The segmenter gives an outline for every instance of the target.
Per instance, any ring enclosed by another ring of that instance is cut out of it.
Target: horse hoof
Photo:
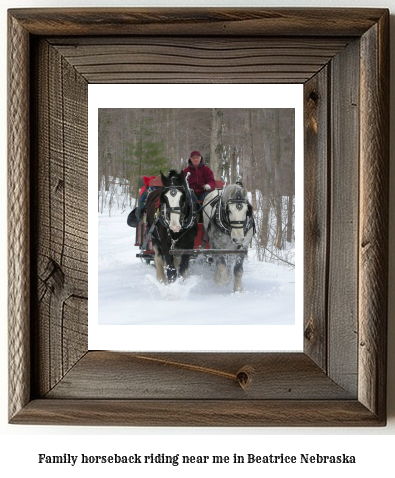
[[[177,271],[175,270],[169,270],[167,274],[168,282],[171,283],[175,282],[177,279]]]
[[[162,283],[165,284],[167,283],[167,279],[166,276],[162,275],[157,275],[156,278],[158,283]]]
[[[233,292],[236,293],[242,293],[243,291],[242,284],[239,282],[235,282],[233,288]]]
[[[185,270],[184,271],[179,273],[181,279],[182,278],[184,280],[186,280],[188,278],[189,274],[189,269]]]
[[[222,286],[228,284],[230,281],[230,276],[218,274],[215,274],[214,277],[214,281],[217,286]]]

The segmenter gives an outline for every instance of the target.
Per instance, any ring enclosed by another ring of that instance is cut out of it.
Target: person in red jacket
[[[190,174],[188,178],[188,183],[191,189],[193,189],[195,195],[198,200],[202,201],[207,194],[211,191],[215,189],[216,184],[212,170],[204,163],[201,154],[197,151],[193,151],[191,154],[188,162],[189,166],[184,169],[184,173],[185,177],[189,171]]]
[[[149,184],[151,180],[156,178],[156,176],[150,176],[152,177],[144,176],[143,177],[144,186],[141,187],[139,192],[140,198],[140,208],[142,211],[145,207],[145,205],[146,201],[149,190]],[[155,188],[150,188],[153,189]]]

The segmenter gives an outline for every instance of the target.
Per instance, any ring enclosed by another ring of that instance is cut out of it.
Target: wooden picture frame
[[[389,130],[389,14],[387,9],[193,9],[17,9],[9,11],[9,418],[15,424],[166,426],[384,426],[386,422],[386,360]],[[304,353],[126,353],[87,350],[87,233],[87,84],[100,83],[272,83],[304,83],[305,174]]]

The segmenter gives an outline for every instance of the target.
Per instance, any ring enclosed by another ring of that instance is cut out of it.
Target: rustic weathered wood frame
[[[192,426],[379,426],[386,424],[386,362],[389,104],[388,10],[381,9],[18,9],[9,11],[9,417],[11,423],[36,424]],[[304,353],[122,353],[87,350],[87,195],[74,183],[87,184],[87,84],[91,82],[211,82],[238,83],[303,82],[305,94],[305,267]]]

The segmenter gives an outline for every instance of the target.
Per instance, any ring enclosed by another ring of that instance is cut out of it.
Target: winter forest
[[[187,166],[189,155],[192,150],[199,150],[206,164],[213,170],[216,179],[224,178],[229,183],[234,183],[239,176],[250,193],[250,199],[253,206],[257,232],[254,237],[252,246],[258,261],[294,265],[295,235],[294,225],[295,209],[295,110],[291,108],[272,109],[228,108],[224,109],[186,108],[160,109],[100,108],[98,118],[99,145],[98,173],[98,213],[108,212],[110,216],[115,209],[129,212],[138,196],[139,179],[143,175],[159,175],[173,168],[179,171]]]

